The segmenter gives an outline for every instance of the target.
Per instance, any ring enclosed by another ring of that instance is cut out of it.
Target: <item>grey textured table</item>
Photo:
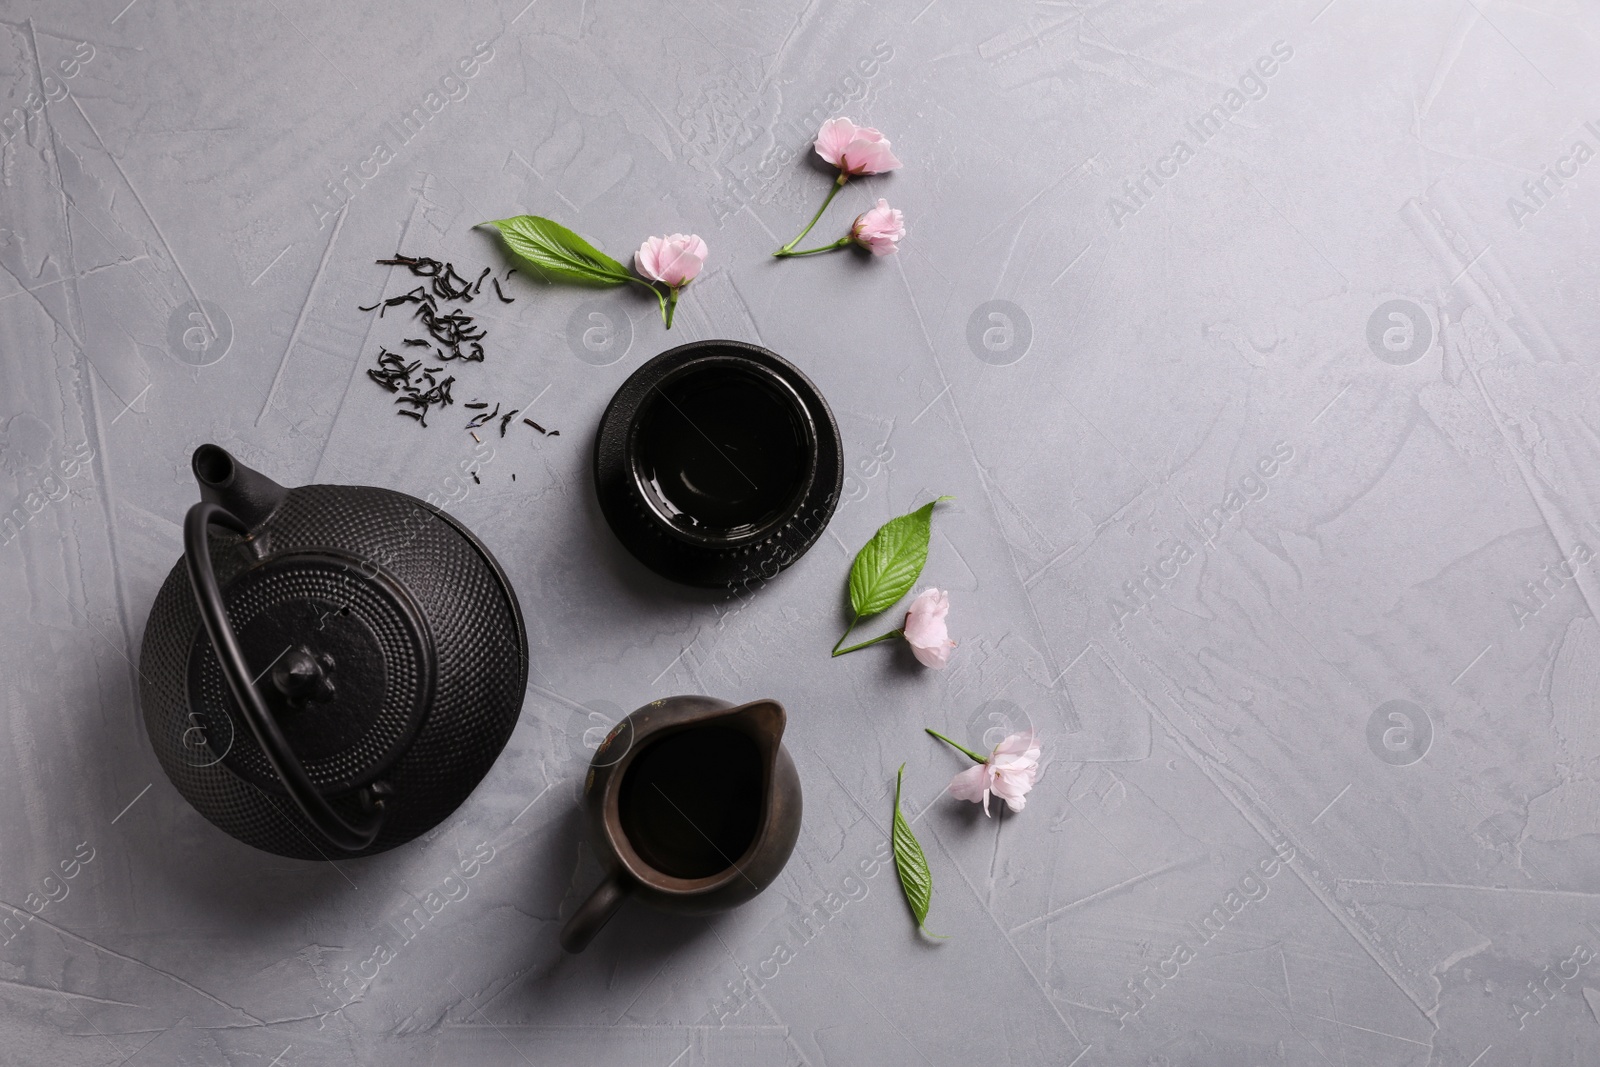
[[[696,5],[569,0],[481,5],[0,2],[0,507],[0,627],[0,1062],[23,1064],[597,1064],[1428,1065],[1593,1064],[1600,1055],[1600,579],[1600,410],[1596,382],[1600,12],[1582,0],[1372,0]],[[334,865],[283,860],[232,842],[190,810],[159,771],[137,710],[135,658],[154,591],[179,554],[191,450],[212,440],[287,484],[364,482],[446,499],[507,566],[529,617],[534,661],[519,728],[478,792],[433,834],[382,857]],[[762,342],[801,365],[833,403],[849,452],[844,501],[818,546],[756,597],[730,602],[656,580],[621,550],[601,520],[588,476],[593,426],[616,385],[655,351],[705,336]],[[801,842],[780,881],[749,906],[713,920],[676,920],[630,906],[577,958],[557,949],[557,927],[599,877],[576,814],[583,769],[598,736],[627,709],[674,692],[783,699],[807,801]],[[362,372],[402,329],[356,309],[407,282],[372,260],[400,249],[478,269],[504,260],[477,222],[525,211],[559,217],[622,257],[649,233],[699,232],[712,254],[667,335],[648,296],[511,283],[516,303],[485,308],[488,355],[466,390],[523,405],[560,437],[492,436],[475,485],[458,478],[475,447],[452,415],[415,427]],[[879,523],[942,492],[957,498],[938,514],[926,579],[951,591],[958,652],[942,674],[885,648],[830,662],[848,559]],[[897,258],[769,259],[819,203],[830,174],[806,159],[817,121],[838,112],[885,129],[905,169],[848,185],[818,233],[831,238],[879,195],[906,211],[910,232]],[[1049,764],[1024,813],[993,819],[940,793],[961,761],[920,732],[931,724],[974,744],[1028,722],[1041,730]],[[933,943],[915,936],[884,853],[894,769],[905,761],[910,813],[934,867]]]

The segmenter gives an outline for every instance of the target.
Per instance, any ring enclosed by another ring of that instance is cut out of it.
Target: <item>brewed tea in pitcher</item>
[[[725,726],[694,727],[659,739],[637,754],[623,779],[618,800],[621,827],[636,852],[654,869],[684,880],[708,877],[737,864],[755,838],[763,806],[762,756],[750,736]]]

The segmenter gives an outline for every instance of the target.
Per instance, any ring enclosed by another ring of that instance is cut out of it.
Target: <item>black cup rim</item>
[[[714,352],[698,356],[674,367],[651,384],[642,397],[629,423],[625,446],[625,459],[636,486],[651,515],[668,534],[696,546],[733,548],[759,541],[785,522],[807,495],[816,477],[817,461],[815,420],[794,387],[771,367],[731,354]],[[649,488],[640,464],[638,437],[644,421],[665,395],[665,387],[694,374],[703,373],[720,365],[728,373],[754,379],[773,387],[790,408],[804,434],[804,469],[793,490],[773,515],[760,525],[735,532],[694,530],[678,524],[658,506],[656,495]]]
[[[793,364],[762,346],[739,341],[715,339],[688,343],[660,353],[636,369],[614,393],[603,414],[595,437],[594,482],[600,509],[612,531],[633,556],[650,569],[669,580],[710,588],[750,585],[773,577],[804,554],[821,535],[837,506],[843,485],[843,446],[835,416],[814,383]],[[750,537],[693,537],[667,523],[641,490],[629,446],[638,418],[654,386],[682,367],[711,357],[737,361],[757,375],[779,381],[798,398],[811,432],[807,469],[812,473],[807,489],[762,530]]]

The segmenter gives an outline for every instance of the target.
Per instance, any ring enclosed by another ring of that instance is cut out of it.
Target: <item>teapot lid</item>
[[[246,661],[259,671],[255,686],[318,791],[333,797],[377,780],[409,746],[432,705],[438,658],[426,617],[404,586],[371,562],[330,550],[283,553],[244,570],[222,590],[224,602]],[[187,675],[191,717],[212,758],[262,790],[284,796],[288,791],[250,730],[230,689],[213,646],[203,630],[197,630],[189,652]]]

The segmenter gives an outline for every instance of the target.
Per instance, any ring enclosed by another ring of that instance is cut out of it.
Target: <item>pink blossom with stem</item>
[[[962,752],[979,765],[956,774],[946,790],[958,799],[982,804],[986,817],[989,813],[989,799],[991,794],[1002,799],[1013,812],[1022,812],[1026,803],[1026,794],[1033,788],[1039,772],[1042,749],[1034,729],[1012,734],[1001,740],[989,757],[985,757],[928,727],[926,732]]]
[[[800,252],[795,252],[795,247],[814,227],[837,193],[850,177],[880,174],[900,168],[903,164],[892,152],[889,139],[875,128],[855,125],[849,118],[841,116],[823,122],[813,147],[819,156],[840,170],[822,205],[804,229],[773,255],[780,257],[811,254],[845,246],[851,242],[848,237],[834,244]]]
[[[657,295],[666,329],[670,329],[680,290],[696,278],[708,257],[708,247],[700,236],[680,234],[653,236],[646,240],[635,254],[635,269],[651,283],[651,287]],[[664,297],[656,285],[665,285],[669,291]]]

